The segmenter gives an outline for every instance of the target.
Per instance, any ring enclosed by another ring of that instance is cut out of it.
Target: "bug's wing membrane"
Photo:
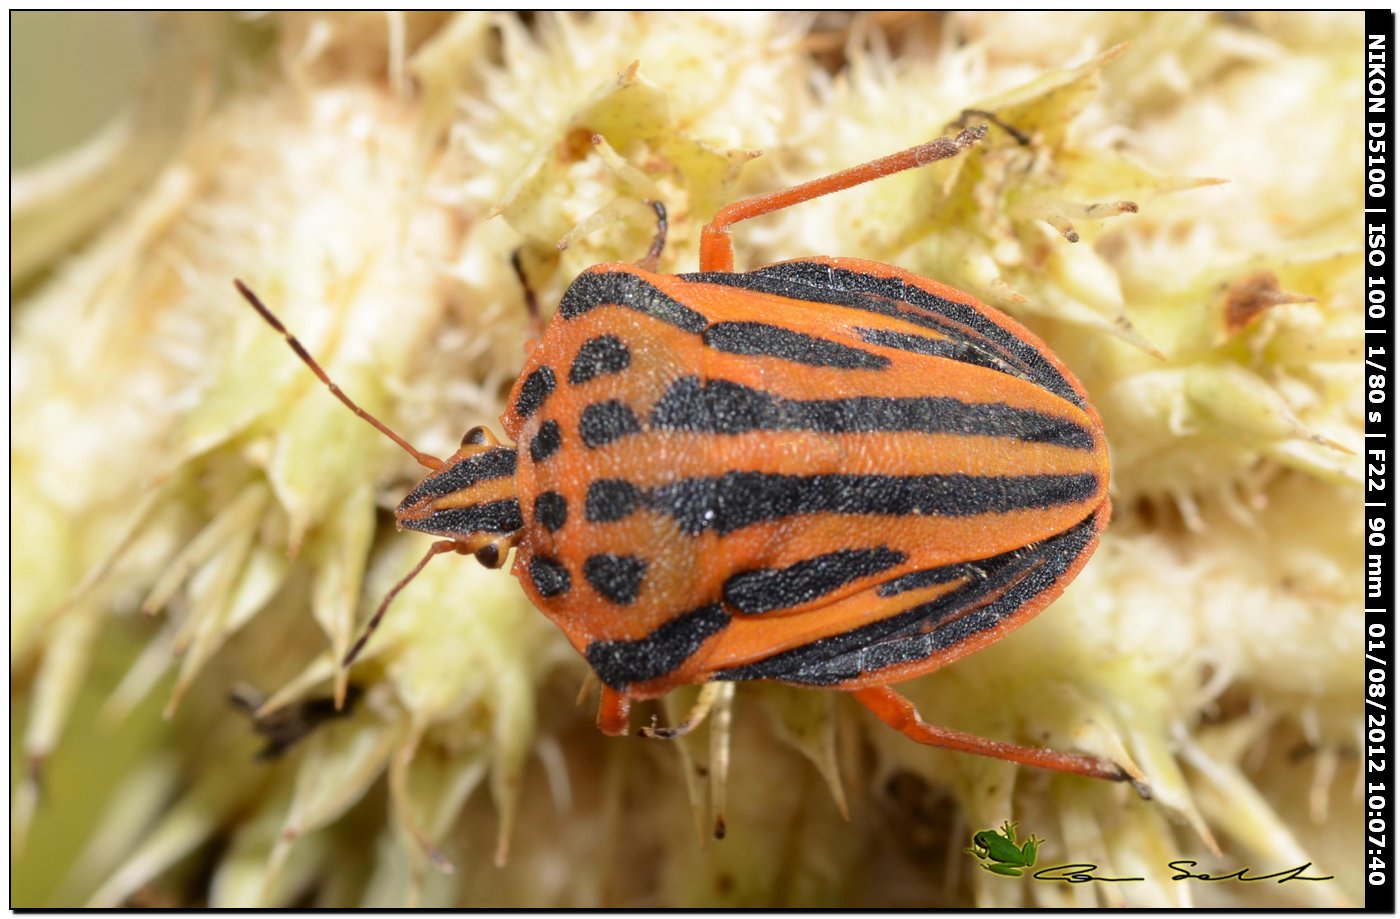
[[[1106,507],[1065,532],[1027,547],[975,563],[925,570],[896,578],[844,600],[819,613],[785,619],[737,616],[718,638],[707,658],[713,680],[773,679],[801,685],[852,688],[893,682],[931,671],[992,642],[1035,615],[1056,597],[1091,554],[1108,516]],[[831,623],[831,634],[811,637],[826,619]],[[867,623],[851,628],[850,622]]]

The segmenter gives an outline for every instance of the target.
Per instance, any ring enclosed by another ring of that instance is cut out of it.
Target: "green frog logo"
[[[1016,834],[1016,823],[1005,820],[999,832],[983,830],[973,834],[970,847],[964,851],[983,861],[982,868],[996,874],[1011,877],[1021,877],[1024,869],[1035,866],[1039,846],[1045,841],[1030,835],[1023,845],[1018,846]]]

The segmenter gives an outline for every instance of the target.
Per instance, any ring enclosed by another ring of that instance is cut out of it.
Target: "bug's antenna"
[[[444,540],[433,543],[425,554],[410,572],[397,583],[386,595],[360,636],[342,661],[342,667],[349,668],[379,625],[391,603],[402,589],[415,578],[434,556],[460,548],[459,544],[451,540]]]
[[[421,465],[435,471],[442,469],[445,465],[442,460],[420,451],[374,416],[360,407],[335,384],[295,336],[291,334],[281,322],[250,288],[236,278],[233,283],[240,293],[276,331],[282,335],[293,350],[301,359],[329,389],[331,393],[356,414],[392,440],[412,456]]]

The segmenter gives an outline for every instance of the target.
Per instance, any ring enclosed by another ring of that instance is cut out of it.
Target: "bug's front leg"
[[[913,703],[887,685],[852,690],[852,696],[888,725],[908,737],[923,744],[1002,759],[1040,768],[1114,781],[1131,781],[1143,799],[1151,799],[1152,793],[1142,774],[1133,774],[1120,765],[1093,757],[1015,745],[929,724],[922,719]]]
[[[604,684],[601,689],[597,723],[599,730],[607,736],[622,736],[627,734],[629,730],[630,697],[611,688]]]

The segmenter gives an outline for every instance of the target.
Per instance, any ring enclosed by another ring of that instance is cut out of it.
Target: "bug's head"
[[[399,527],[432,534],[457,543],[457,551],[473,555],[487,567],[498,567],[503,562],[506,550],[518,540],[524,525],[517,493],[515,476],[517,455],[514,446],[502,446],[485,428],[477,427],[468,432],[459,448],[442,466],[425,477],[405,498],[395,512]]]

